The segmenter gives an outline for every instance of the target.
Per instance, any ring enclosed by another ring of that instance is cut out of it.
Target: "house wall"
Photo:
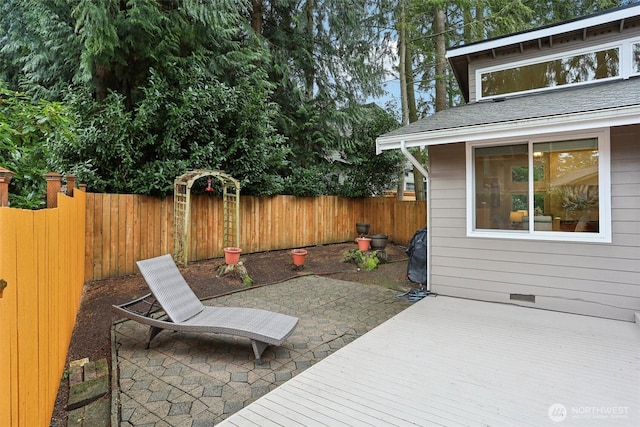
[[[438,294],[499,302],[630,321],[634,320],[634,312],[640,312],[640,146],[637,142],[640,137],[640,125],[612,128],[612,240],[611,244],[482,238],[466,236],[465,161],[465,143],[434,146],[429,147],[430,169],[430,258],[431,262],[430,279],[431,290]],[[535,295],[535,303],[511,299],[511,294]]]
[[[548,40],[543,41],[541,47],[535,42],[528,45],[523,45],[521,51],[520,46],[513,46],[492,52],[481,52],[475,55],[469,57],[470,63],[468,69],[469,77],[469,90],[470,102],[476,102],[476,69],[492,66],[497,66],[517,61],[521,61],[578,49],[583,49],[599,45],[628,39],[636,37],[640,37],[640,26],[631,26],[622,31],[589,31],[586,39],[583,40],[582,36],[574,35],[562,37],[554,37],[553,41],[550,46]]]

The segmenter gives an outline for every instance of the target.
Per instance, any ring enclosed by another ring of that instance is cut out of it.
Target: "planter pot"
[[[303,249],[295,249],[291,252],[292,254],[293,262],[295,266],[300,266],[304,265],[305,259],[307,252],[307,250]]]
[[[577,224],[579,220],[560,220],[560,230],[563,231],[574,232]]]
[[[388,238],[388,236],[383,234],[377,234],[369,236],[371,239],[370,246],[372,250],[384,250],[387,244]]]
[[[240,258],[241,248],[235,247],[227,247],[223,249],[225,256],[225,263],[229,265],[234,265],[238,263]]]
[[[370,226],[370,224],[366,223],[356,223],[357,234],[361,236],[364,235],[368,234]]]
[[[365,237],[361,237],[356,239],[357,241],[359,250],[364,252],[365,251],[369,251],[370,249],[371,238]]]

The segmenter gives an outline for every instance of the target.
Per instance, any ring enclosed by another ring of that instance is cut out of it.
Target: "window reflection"
[[[511,212],[513,208],[513,200],[511,196],[511,189],[521,189],[520,194],[526,194],[528,183],[528,176],[517,175],[517,181],[513,182],[513,174],[512,165],[528,165],[527,144],[476,148],[474,152],[475,158],[475,177],[477,210],[476,221],[476,229],[497,229],[508,230],[513,228]],[[527,197],[523,199],[517,199],[518,206],[521,210],[526,209]],[[520,214],[520,226],[522,220]]]
[[[481,77],[481,91],[482,97],[486,97],[566,85],[592,81],[600,79],[619,76],[619,48],[612,48],[604,50],[577,55],[498,71],[483,73]]]
[[[528,143],[503,146],[474,148],[474,167],[476,212],[475,229],[520,230],[528,231],[531,223],[534,231],[577,232],[599,232],[599,197],[598,178],[599,156],[597,138],[587,139],[534,143],[530,154]]]
[[[546,143],[534,144],[534,150],[543,153],[536,161],[546,164],[552,172],[543,189],[547,195],[549,210],[556,222],[554,231],[599,232],[599,214],[598,171],[599,155],[596,139],[587,139]]]

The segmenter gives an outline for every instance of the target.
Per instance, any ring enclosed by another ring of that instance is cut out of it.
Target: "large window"
[[[476,69],[475,74],[476,100],[546,90],[572,85],[588,84],[605,80],[627,78],[640,74],[640,40],[634,39],[596,46],[586,49],[582,49]]]
[[[499,236],[538,238],[589,239],[601,240],[609,235],[609,227],[606,220],[609,205],[607,188],[609,184],[608,171],[608,133],[571,138],[535,139],[496,144],[473,144],[469,146],[469,163],[472,170],[470,186],[473,195],[469,200],[473,207],[470,220],[471,232],[481,234],[494,233]]]
[[[553,87],[587,82],[619,76],[619,48],[610,48],[603,50],[572,55],[536,63],[483,73],[481,75],[481,91],[482,97],[487,97]]]

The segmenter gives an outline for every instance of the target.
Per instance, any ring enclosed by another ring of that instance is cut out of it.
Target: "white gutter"
[[[429,196],[429,185],[428,172],[420,162],[410,153],[406,147],[406,143],[403,139],[400,143],[400,149],[402,153],[409,161],[425,178],[425,201],[427,204],[427,217],[424,221],[428,221],[430,209]],[[431,235],[430,231],[431,229],[427,224],[427,256],[426,260],[427,264],[427,280],[426,287],[427,293],[431,291],[430,283],[431,265]]]

